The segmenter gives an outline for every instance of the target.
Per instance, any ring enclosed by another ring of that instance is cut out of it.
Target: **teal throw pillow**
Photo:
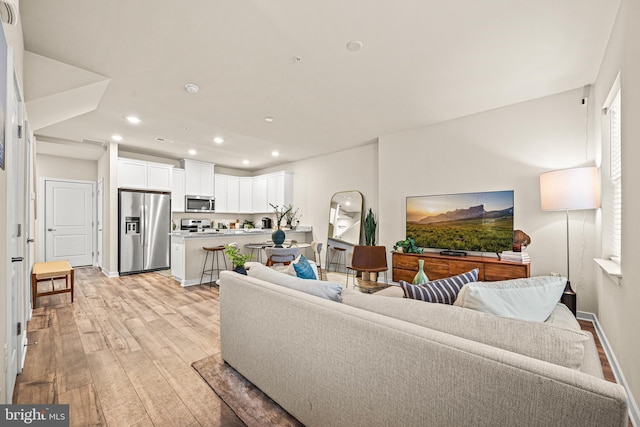
[[[297,277],[304,279],[313,279],[313,280],[317,279],[316,275],[311,266],[309,262],[304,255],[300,255],[299,259],[295,262],[293,264]]]

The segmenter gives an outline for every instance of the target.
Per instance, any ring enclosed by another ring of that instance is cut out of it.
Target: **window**
[[[621,100],[620,92],[618,89],[613,101],[607,111],[609,117],[610,159],[610,177],[612,189],[609,224],[611,232],[610,241],[610,246],[611,259],[619,265],[621,256],[622,214],[622,175],[621,152]]]

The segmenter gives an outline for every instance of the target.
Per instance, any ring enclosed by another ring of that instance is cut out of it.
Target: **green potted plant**
[[[376,235],[377,223],[374,215],[370,207],[364,222],[364,227],[366,246],[376,246]]]
[[[239,248],[233,245],[224,245],[224,251],[227,256],[234,265],[234,271],[240,274],[246,275],[245,263],[251,258],[250,254],[241,254]]]
[[[411,253],[415,253],[419,254],[423,253],[423,249],[416,246],[414,238],[406,238],[405,240],[401,240],[396,243],[393,248],[395,252]]]

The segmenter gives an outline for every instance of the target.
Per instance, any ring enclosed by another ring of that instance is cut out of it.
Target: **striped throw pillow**
[[[404,293],[404,297],[414,299],[435,303],[449,304],[452,305],[456,299],[458,294],[463,286],[468,283],[477,282],[479,270],[477,268],[468,272],[455,276],[436,280],[420,285],[414,285],[404,281],[399,281]]]

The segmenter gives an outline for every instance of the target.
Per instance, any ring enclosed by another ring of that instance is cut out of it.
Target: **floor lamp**
[[[568,210],[575,210],[596,209],[600,207],[598,167],[581,167],[547,172],[540,175],[540,185],[541,207],[543,211],[553,211],[564,210],[566,214],[567,250],[567,284],[561,301],[576,315],[576,295],[570,285],[570,268],[569,219]]]

